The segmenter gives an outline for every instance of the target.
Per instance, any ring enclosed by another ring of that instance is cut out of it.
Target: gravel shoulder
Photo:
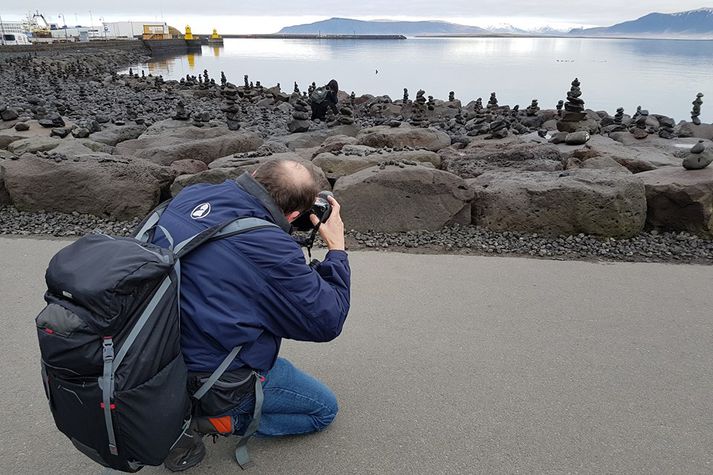
[[[400,233],[348,232],[348,243],[351,250],[372,250],[421,254],[500,255],[561,260],[646,262],[668,262],[686,264],[713,264],[713,240],[706,240],[687,233],[667,233],[647,232],[629,239],[603,239],[585,235],[553,237],[524,233],[491,231],[473,226],[455,226],[436,231],[428,231]],[[91,232],[99,232],[118,235],[128,235],[138,223],[138,219],[128,222],[104,220],[91,215],[52,213],[32,213],[20,212],[11,207],[0,208],[0,235],[18,237],[78,237]]]

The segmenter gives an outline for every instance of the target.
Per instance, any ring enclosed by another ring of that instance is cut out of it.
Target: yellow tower
[[[191,31],[191,27],[188,25],[186,25],[185,30],[184,40],[190,40],[194,39]]]

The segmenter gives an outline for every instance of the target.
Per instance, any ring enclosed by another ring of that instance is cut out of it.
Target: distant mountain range
[[[488,30],[478,27],[461,25],[439,21],[392,21],[386,20],[366,21],[342,18],[332,18],[314,23],[286,27],[279,31],[280,34],[312,34],[335,35],[401,35],[412,36],[435,35],[465,35],[488,34]]]
[[[278,34],[343,35],[394,35],[417,36],[484,36],[493,34],[504,35],[520,35],[557,36],[566,35],[604,37],[672,37],[713,38],[713,7],[670,14],[652,13],[638,19],[621,23],[608,27],[574,29],[568,32],[548,27],[526,30],[509,25],[495,25],[483,28],[440,21],[400,21],[380,20],[366,21],[343,18],[333,18],[313,23],[284,27]]]
[[[713,36],[713,7],[670,14],[652,13],[638,19],[617,24],[609,27],[580,29],[571,30],[570,34],[590,36],[637,36],[648,37],[673,36],[688,37]]]

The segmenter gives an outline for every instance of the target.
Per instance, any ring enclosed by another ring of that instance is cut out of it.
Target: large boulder
[[[566,168],[569,169],[577,169],[576,168],[602,170],[608,170],[613,172],[617,172],[629,174],[632,172],[612,158],[607,156],[603,156],[583,154],[574,154],[574,156],[569,160]]]
[[[337,135],[335,136],[329,137],[324,141],[319,149],[315,153],[315,157],[322,153],[334,153],[342,150],[345,145],[353,145],[357,143],[357,138],[344,135]]]
[[[366,129],[361,131],[357,136],[358,144],[366,145],[377,148],[400,148],[409,147],[417,149],[424,149],[434,151],[438,151],[451,145],[451,140],[447,133],[438,130],[413,127],[407,124],[403,124],[399,127],[379,126]]]
[[[475,140],[464,148],[450,147],[440,151],[443,169],[465,178],[473,178],[489,171],[505,171],[510,170],[533,171],[555,171],[564,169],[564,160],[563,155],[557,147],[553,145],[520,140],[516,138],[502,140]]]
[[[569,235],[581,233],[609,237],[625,238],[636,235],[643,229],[646,218],[646,197],[643,182],[632,175],[601,170],[572,170],[565,172],[490,172],[468,181],[475,194],[473,209],[473,220],[475,224],[498,231],[520,231],[554,235]]]
[[[613,138],[597,135],[593,135],[586,145],[575,147],[563,145],[555,145],[563,154],[577,156],[578,153],[583,153],[590,157],[598,157],[612,159],[633,173],[638,173],[663,167],[674,166],[680,166],[682,160],[676,157],[676,152],[682,150],[670,141],[654,137],[649,140],[641,141],[634,145],[625,144],[621,141],[621,136],[612,134]]]
[[[147,129],[146,125],[130,124],[132,125],[116,126],[112,126],[90,135],[91,140],[95,142],[101,143],[112,146],[116,146],[117,144],[125,141],[139,138]]]
[[[303,157],[294,152],[286,152],[254,157],[251,154],[245,154],[248,156],[241,156],[241,154],[231,155],[226,157],[222,157],[214,161],[207,166],[211,169],[220,168],[241,168],[251,171],[264,161],[272,159],[283,160],[290,160],[304,162],[305,160]]]
[[[464,180],[450,173],[418,165],[410,166],[406,165],[392,166],[372,167],[341,178],[336,183],[334,189],[335,196],[342,206],[342,214],[347,228],[362,231],[371,230],[381,232],[402,232],[414,230],[437,230],[448,224],[469,224],[473,194]]]
[[[189,159],[184,160],[179,160],[172,163],[170,167],[176,171],[178,175],[187,175],[199,173],[208,170],[208,165],[201,161]]]
[[[335,179],[358,172],[358,171],[378,165],[382,160],[378,154],[367,156],[345,155],[336,155],[332,153],[321,153],[311,161],[312,163],[324,171],[328,178]]]
[[[648,210],[647,225],[655,229],[692,232],[707,237],[713,237],[713,168],[708,168],[701,170],[686,170],[681,167],[668,167],[641,173],[637,175],[645,184]]]
[[[215,168],[191,175],[181,175],[175,179],[171,187],[171,194],[175,197],[184,188],[198,184],[220,184],[227,180],[234,179],[243,174],[246,170],[242,168]]]
[[[0,160],[0,207],[11,204],[12,202],[10,195],[5,186],[5,171],[3,165],[4,160]]]
[[[95,152],[107,153],[108,154],[113,154],[115,150],[115,147],[102,143],[92,141],[91,139],[86,138],[82,139],[72,140],[80,143],[84,146],[90,149]],[[64,143],[70,142],[70,140],[65,140]]]
[[[341,153],[337,154],[331,153],[323,153],[315,157],[312,162],[324,171],[328,178],[332,179],[336,179],[385,162],[414,162],[427,163],[435,167],[439,166],[441,162],[439,155],[434,152],[426,150],[384,152],[380,148],[379,150],[373,149],[362,154],[353,153],[349,153],[349,146],[345,146]]]
[[[328,138],[334,136],[348,136],[352,137],[356,136],[360,129],[357,125],[341,125],[335,127],[322,129],[301,133],[296,133],[272,138],[273,141],[283,143],[291,150],[319,147]]]
[[[48,128],[42,127],[37,120],[31,120],[23,123],[28,126],[27,130],[19,131],[13,128],[12,129],[0,130],[0,149],[7,149],[10,143],[20,140],[38,137],[50,137],[52,131]],[[71,127],[71,123],[67,121],[67,126]]]
[[[295,154],[290,152],[264,157],[248,158],[226,157],[220,160],[219,166],[213,166],[218,160],[210,165],[209,169],[205,171],[191,175],[178,176],[171,187],[171,194],[175,197],[183,188],[197,184],[220,184],[227,180],[236,178],[246,172],[252,172],[263,162],[270,159],[287,159],[297,161],[312,170],[317,178],[318,184],[321,190],[330,190],[331,186],[323,171],[309,161],[301,158]]]
[[[161,165],[169,165],[176,160],[191,159],[199,160],[209,164],[214,160],[234,153],[254,151],[262,144],[262,140],[256,133],[231,131],[226,127],[204,128],[191,127],[171,130],[162,135],[150,136],[144,136],[140,138],[119,143],[116,148],[117,154],[142,158]]]
[[[158,166],[144,160],[100,154],[93,156],[76,157],[72,160],[50,160],[26,153],[19,160],[7,161],[3,165],[5,169],[5,185],[15,206],[19,209],[27,211],[55,211],[67,213],[77,212],[118,219],[130,219],[145,215],[158,204],[161,193],[176,175],[170,169]]]
[[[174,131],[177,129],[181,129],[185,128],[192,127],[192,122],[172,119],[167,119],[160,121],[156,122],[150,126],[143,132],[142,136],[146,137],[151,136],[156,136],[164,134],[170,131]]]
[[[32,153],[49,151],[57,147],[62,143],[62,139],[46,136],[48,137],[37,136],[14,141],[8,145],[7,149],[18,156],[27,153]]]
[[[50,131],[42,127],[35,121],[31,121],[22,123],[30,127],[28,130],[23,130],[19,131],[14,128],[9,128],[4,130],[0,130],[0,149],[7,149],[9,144],[18,140],[24,139],[37,136],[49,137]]]
[[[681,137],[691,137],[701,139],[713,140],[713,124],[704,124],[696,125],[690,122],[681,122],[675,129],[675,133]]]

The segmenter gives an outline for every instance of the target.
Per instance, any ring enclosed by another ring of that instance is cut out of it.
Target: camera
[[[331,214],[332,208],[328,200],[328,196],[333,196],[333,193],[329,191],[321,191],[318,195],[312,207],[301,215],[292,223],[293,227],[296,231],[305,232],[311,231],[314,227],[310,219],[310,215],[314,214],[322,222],[326,222]]]

